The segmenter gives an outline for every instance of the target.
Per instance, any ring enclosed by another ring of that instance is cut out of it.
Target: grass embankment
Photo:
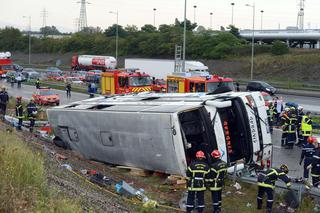
[[[81,209],[79,208],[77,203],[61,197],[55,197],[48,187],[45,171],[43,156],[40,152],[35,153],[23,142],[11,134],[0,131],[0,201],[0,212],[81,212]]]

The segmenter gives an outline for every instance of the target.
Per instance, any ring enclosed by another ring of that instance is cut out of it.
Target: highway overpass
[[[304,30],[292,29],[289,29],[285,30],[256,30],[254,31],[255,37],[255,42],[260,43],[271,43],[276,40],[280,40],[286,42],[290,47],[313,48],[315,48],[320,49],[320,29],[310,29]],[[245,39],[249,41],[251,41],[252,37],[252,30],[240,30],[240,35]]]

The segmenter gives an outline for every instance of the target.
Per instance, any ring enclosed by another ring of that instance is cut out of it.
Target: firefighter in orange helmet
[[[186,172],[187,178],[187,184],[188,194],[186,208],[186,212],[192,212],[195,206],[194,207],[194,202],[196,196],[198,202],[198,206],[197,207],[198,213],[202,213],[204,209],[204,193],[206,190],[205,181],[209,172],[209,167],[205,161],[204,162],[205,156],[205,155],[203,151],[197,151],[196,154],[196,160],[193,161],[188,167]]]
[[[226,176],[227,170],[227,163],[222,160],[221,159],[221,154],[219,150],[214,150],[211,154],[213,161],[211,165],[210,166],[210,172],[208,176],[207,182],[207,186],[208,186],[210,191],[211,191],[212,196],[213,210],[214,213],[218,213],[221,212],[222,196],[221,198],[222,188],[224,184],[224,180]]]

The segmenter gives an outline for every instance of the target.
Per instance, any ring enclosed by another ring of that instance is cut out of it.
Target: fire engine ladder
[[[182,70],[182,63],[181,59],[182,53],[181,54],[182,50],[182,49],[181,45],[175,45],[175,57],[174,72],[181,72]]]

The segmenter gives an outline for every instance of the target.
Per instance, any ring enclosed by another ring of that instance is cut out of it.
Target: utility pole
[[[194,23],[196,23],[196,10],[197,6],[196,5],[192,6],[194,7]]]
[[[212,22],[213,17],[213,13],[211,11],[210,14],[210,28],[212,31],[212,26],[213,20]]]
[[[304,28],[304,12],[305,4],[305,0],[300,0],[300,2],[298,6],[299,8],[297,19],[297,25],[298,29],[303,30]]]
[[[118,58],[118,36],[119,38],[118,31],[118,25],[119,27],[118,22],[118,15],[119,15],[118,11],[109,11],[109,13],[117,15],[116,16],[116,61]]]
[[[29,54],[28,52],[28,64],[31,65],[31,16],[23,16],[23,18],[28,18],[28,35],[29,39],[28,44],[29,47],[28,48],[29,52],[28,50]]]
[[[263,16],[264,10],[259,11],[261,12],[261,30],[263,30]]]
[[[154,27],[156,27],[156,23],[155,25],[156,19],[156,10],[158,9],[154,8],[153,9],[154,12],[153,17],[153,23]]]
[[[183,55],[182,72],[185,72],[185,63],[186,47],[186,14],[187,4],[187,0],[185,0],[184,11],[184,23],[183,38]]]
[[[231,21],[231,25],[234,25],[234,7],[235,3],[231,3],[232,11]]]
[[[253,76],[254,62],[254,47],[255,37],[254,39],[255,33],[255,3],[252,4],[254,5],[247,4],[245,5],[252,8],[253,12],[252,31],[252,49],[251,53],[252,51],[251,58],[251,68],[250,79],[253,80]]]

